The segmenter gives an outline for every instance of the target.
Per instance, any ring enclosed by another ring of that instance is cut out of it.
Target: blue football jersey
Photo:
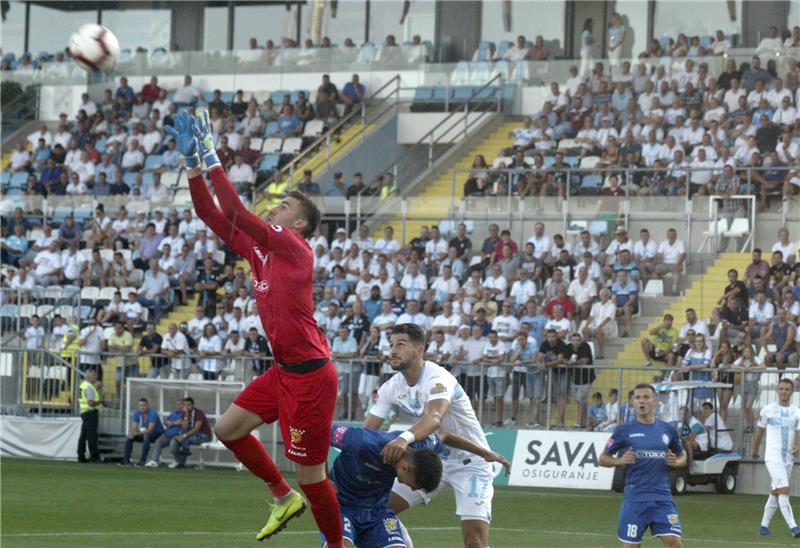
[[[609,454],[624,453],[631,447],[636,453],[636,462],[626,467],[625,498],[655,500],[671,500],[671,491],[669,481],[669,468],[666,461],[666,454],[669,449],[678,456],[684,451],[675,427],[658,419],[652,424],[644,424],[635,419],[635,421],[617,426],[608,442],[604,451]]]
[[[369,508],[386,507],[388,503],[388,497],[396,477],[395,467],[384,464],[380,454],[386,444],[397,438],[403,432],[399,431],[388,432],[334,424],[331,433],[331,445],[341,450],[333,465],[330,476],[336,485],[340,504],[348,506]],[[429,448],[441,454],[442,448],[440,440],[434,434],[411,444],[414,449]]]

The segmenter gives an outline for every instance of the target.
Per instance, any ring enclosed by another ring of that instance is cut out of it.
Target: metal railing
[[[638,382],[655,383],[679,380],[713,380],[731,383],[731,389],[714,393],[697,391],[692,411],[696,416],[703,401],[711,401],[731,432],[735,448],[745,456],[752,441],[753,422],[760,408],[777,400],[777,384],[781,377],[793,378],[796,386],[800,385],[800,369],[765,368],[756,370],[727,369],[691,369],[677,368],[588,365],[541,368],[532,363],[525,364],[524,371],[513,371],[514,364],[442,362],[443,366],[451,371],[472,401],[479,421],[486,426],[495,426],[499,417],[514,418],[513,422],[505,421],[503,425],[517,428],[568,429],[591,430],[593,426],[588,417],[595,393],[601,393],[603,405],[607,404],[612,390],[617,394],[617,419],[599,429],[608,432],[617,424],[626,421],[625,405],[629,393]],[[96,366],[78,362],[86,359],[88,354],[58,353],[44,349],[4,348],[0,355],[0,370],[3,376],[0,405],[3,413],[30,415],[61,414],[78,414],[78,386],[87,368]],[[249,383],[259,371],[248,371],[247,360],[259,360],[268,368],[273,361],[269,358],[215,357],[226,363],[217,379],[205,379],[194,365],[190,375],[176,374],[169,362],[145,375],[143,365],[149,368],[152,359],[174,360],[164,355],[118,354],[104,353],[101,357],[106,376],[103,389],[104,405],[112,410],[130,407],[124,404],[136,395],[126,393],[127,379],[174,379],[176,387],[183,389],[184,385],[176,381],[227,385]],[[340,379],[347,382],[340,385],[337,405],[343,412],[336,414],[348,420],[362,420],[372,403],[373,393],[396,372],[380,358],[376,360],[335,360]],[[683,404],[675,401],[662,401],[656,411],[662,420],[681,421],[675,414]],[[591,370],[596,375],[592,382],[576,385],[576,375]],[[123,412],[118,415],[120,432],[126,432],[128,415]],[[210,357],[187,354],[183,359],[208,359]],[[489,366],[503,369],[499,377],[496,370],[489,375]],[[348,395],[353,401],[345,407],[342,395]],[[123,393],[116,395],[113,384],[119,385]],[[504,412],[498,415],[498,403]],[[165,367],[172,374],[164,375]]]
[[[301,166],[324,148],[326,157],[325,162],[326,169],[330,169],[331,153],[331,146],[334,142],[343,149],[355,140],[365,141],[367,128],[370,124],[378,120],[387,113],[398,106],[400,99],[401,81],[400,76],[396,75],[367,97],[355,108],[279,170],[284,177],[292,178]],[[361,125],[359,131],[342,140],[340,134],[355,122]],[[270,180],[260,186],[256,187],[256,193],[262,192],[268,185]],[[394,101],[387,105],[393,97]]]

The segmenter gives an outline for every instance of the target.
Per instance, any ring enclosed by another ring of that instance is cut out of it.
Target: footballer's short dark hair
[[[430,492],[436,489],[441,481],[442,471],[442,461],[434,450],[425,448],[427,449],[417,449],[408,454],[407,458],[412,465],[415,485],[418,488],[426,492]]]
[[[288,196],[295,199],[299,202],[299,208],[301,217],[307,221],[307,226],[301,235],[305,238],[310,237],[319,225],[321,220],[321,214],[319,209],[313,201],[305,194],[299,191],[291,191]]]
[[[416,346],[424,346],[426,338],[425,332],[422,328],[415,324],[409,323],[405,323],[403,324],[395,325],[393,328],[392,335],[397,335],[402,334],[407,335],[411,343]]]
[[[652,384],[648,383],[638,383],[634,388],[634,390],[644,389],[648,389],[652,391],[654,395],[655,393],[656,395],[656,391]]]

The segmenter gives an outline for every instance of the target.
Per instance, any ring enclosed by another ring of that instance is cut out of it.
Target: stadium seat
[[[161,174],[161,180],[162,184],[166,187],[171,187],[176,185],[179,176],[179,172],[175,171],[168,171]]]
[[[283,99],[285,95],[291,95],[291,90],[277,90],[272,92],[271,98],[276,108],[283,103]]]
[[[486,61],[481,61],[473,64],[473,69],[470,76],[470,83],[476,86],[480,86],[489,81],[492,76],[492,64]]]
[[[179,189],[175,191],[173,196],[172,203],[173,207],[184,207],[191,204],[192,200],[190,192],[188,189]]]
[[[742,217],[738,217],[733,219],[729,230],[726,230],[723,234],[724,237],[729,238],[740,238],[750,233],[749,219]]]
[[[262,151],[263,154],[278,154],[283,146],[283,138],[271,137],[264,140]]]
[[[152,154],[146,157],[144,168],[146,170],[152,171],[161,168],[163,164],[163,156],[160,154]]]
[[[652,279],[648,281],[647,285],[644,290],[641,294],[641,297],[646,298],[663,297],[664,292],[663,280]]]
[[[133,188],[135,185],[135,183],[138,173],[130,172],[124,173],[123,180],[123,181],[128,187]]]
[[[80,295],[81,287],[74,285],[63,285],[62,288],[62,294],[61,298],[65,300],[71,300],[78,299]]]
[[[581,182],[581,188],[585,190],[592,190],[598,192],[601,190],[603,183],[603,177],[600,175],[596,175],[595,174],[584,176]]]
[[[515,44],[509,41],[501,41],[498,45],[494,58],[497,59],[502,59],[507,51]]]
[[[88,304],[93,305],[99,296],[99,288],[95,287],[83,287],[80,296],[81,300],[81,304]]]
[[[481,41],[473,55],[472,62],[484,61],[491,61],[494,48],[494,43],[487,41]]]
[[[27,184],[28,174],[27,172],[21,171],[22,172],[17,172],[12,175],[9,182],[10,188],[15,188],[23,190],[27,188]]]
[[[84,322],[88,321],[91,317],[93,313],[94,309],[92,306],[85,305],[81,305],[78,309],[78,316],[81,321]]]
[[[595,220],[590,223],[588,230],[592,237],[596,237],[603,236],[608,234],[608,222],[600,220]]]
[[[47,317],[52,315],[54,307],[48,304],[41,304],[37,306],[37,310],[36,312],[39,317],[46,321],[50,321],[50,318]]]
[[[11,177],[11,173],[7,171],[4,171],[0,173],[0,184],[4,186],[9,184]]]
[[[722,237],[723,234],[728,231],[729,227],[727,218],[721,218],[716,221],[712,220],[709,222],[709,226],[707,230],[702,233],[704,238],[699,247],[697,252],[701,252],[705,246],[707,242],[711,245],[709,241],[716,237]],[[716,250],[710,249],[713,253]]]
[[[278,166],[281,158],[277,155],[272,154],[268,154],[263,156],[260,163],[258,167],[258,171],[274,171]]]
[[[278,121],[272,121],[267,123],[264,132],[264,137],[269,137],[273,135],[278,133],[279,129]]]
[[[600,161],[600,156],[586,156],[581,159],[580,164],[580,168],[585,169],[590,169],[594,168],[596,164]]]
[[[99,250],[100,255],[102,259],[106,261],[111,262],[113,261],[114,251],[115,250],[110,249],[106,249],[104,248]]]
[[[229,104],[233,102],[234,98],[234,92],[232,91],[222,91],[221,96],[221,100],[224,102]]]
[[[323,134],[324,128],[324,122],[321,120],[311,120],[306,123],[305,129],[304,127],[303,137],[316,138]]]
[[[495,158],[492,164],[493,169],[494,168],[499,168],[501,164],[508,165],[513,161],[513,158],[511,157],[500,156]]]
[[[16,304],[6,304],[1,306],[0,307],[0,325],[2,325],[4,332],[12,329],[16,321],[18,314],[18,308]]]
[[[303,143],[301,138],[289,138],[284,140],[283,145],[281,151],[282,154],[289,154],[293,155],[297,153],[301,150]]]
[[[261,151],[264,140],[263,138],[259,137],[251,137],[251,148],[257,151]]]
[[[54,285],[46,287],[43,300],[47,303],[51,304],[55,304],[62,300],[63,291],[61,286],[57,285]]]
[[[466,61],[459,61],[451,74],[450,80],[450,84],[454,86],[458,86],[465,85],[469,83],[470,71],[469,63]]]
[[[55,310],[56,314],[61,315],[67,322],[73,313],[73,307],[70,305],[59,305]]]

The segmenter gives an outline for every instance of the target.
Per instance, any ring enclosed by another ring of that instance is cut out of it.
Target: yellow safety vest
[[[100,411],[101,407],[100,405],[93,407],[88,404],[90,400],[101,402],[101,394],[99,389],[86,380],[82,380],[80,387],[80,397],[79,401],[80,409],[80,413],[82,414],[87,411],[94,410]],[[93,398],[87,398],[87,389],[92,389],[94,392]]]
[[[71,327],[75,334],[75,338],[68,345],[69,331],[65,332],[62,337],[62,343],[61,356],[66,359],[74,359],[80,349],[80,326],[76,325],[72,325]]]
[[[266,192],[270,194],[278,194],[282,195],[286,193],[289,183],[285,181],[280,183],[274,182],[268,185]],[[283,199],[270,198],[266,201],[268,201],[268,207],[272,208],[277,206]]]

